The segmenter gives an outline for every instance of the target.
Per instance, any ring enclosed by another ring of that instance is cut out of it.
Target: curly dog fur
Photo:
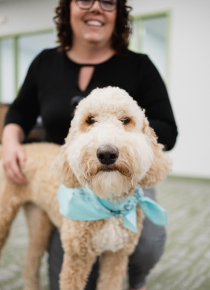
[[[80,290],[84,289],[90,270],[98,255],[101,255],[100,266],[100,276],[97,283],[97,290],[121,290],[122,282],[127,267],[128,257],[133,251],[137,243],[142,227],[143,214],[139,206],[137,206],[137,233],[132,232],[123,227],[122,217],[113,217],[108,219],[95,221],[77,221],[66,218],[59,213],[59,207],[56,195],[60,182],[69,187],[84,187],[86,183],[99,197],[122,200],[129,195],[133,194],[138,184],[143,187],[152,186],[162,179],[170,170],[170,162],[168,158],[163,152],[163,146],[157,143],[157,138],[154,132],[150,127],[144,113],[134,100],[122,89],[109,87],[102,89],[96,89],[86,98],[79,103],[68,135],[63,146],[45,143],[24,145],[27,157],[27,164],[22,170],[26,176],[28,181],[27,185],[21,186],[10,183],[5,177],[1,165],[0,172],[0,252],[9,233],[11,224],[21,205],[25,211],[29,228],[30,240],[25,262],[25,290],[39,290],[40,286],[38,277],[40,260],[47,245],[53,223],[59,229],[64,250],[64,259],[60,279],[60,290]],[[111,164],[104,164],[97,155],[98,150],[107,147],[115,147],[120,156]],[[54,160],[53,173],[50,168]]]

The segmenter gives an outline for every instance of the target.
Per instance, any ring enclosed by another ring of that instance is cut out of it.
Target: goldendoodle
[[[52,224],[59,228],[64,251],[64,260],[60,277],[60,290],[81,290],[85,288],[88,275],[95,260],[100,254],[100,275],[97,285],[97,290],[120,290],[127,265],[129,255],[133,252],[142,228],[142,222],[144,215],[138,201],[142,196],[140,187],[149,187],[161,180],[170,170],[170,160],[163,152],[163,146],[157,143],[157,139],[154,132],[150,127],[143,111],[137,104],[123,89],[109,87],[102,89],[96,89],[86,98],[81,101],[77,107],[68,135],[63,146],[45,143],[24,145],[27,157],[27,165],[22,169],[28,180],[27,185],[21,186],[10,183],[5,177],[1,164],[0,168],[0,252],[9,233],[11,224],[21,206],[23,206],[26,214],[30,239],[25,261],[25,290],[36,290],[40,289],[38,274],[41,258],[47,246]]]

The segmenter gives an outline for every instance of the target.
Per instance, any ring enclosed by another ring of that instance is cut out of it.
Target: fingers
[[[25,177],[21,171],[20,167],[23,168],[24,168],[26,160],[26,157],[22,149],[23,148],[15,148],[15,150],[8,150],[5,155],[3,159],[3,164],[5,172],[6,177],[12,182],[17,184],[24,185],[27,183],[26,177]]]
[[[26,156],[24,152],[22,151],[24,150],[20,150],[17,155],[18,155],[18,160],[21,167],[22,168],[24,168],[26,163]]]
[[[5,164],[4,165],[5,174],[8,179],[12,182],[22,185],[26,184],[26,179],[24,175],[22,174],[18,165],[17,160],[15,161],[11,160],[13,161],[8,162]]]

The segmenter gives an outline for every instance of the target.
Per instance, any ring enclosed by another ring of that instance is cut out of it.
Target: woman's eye
[[[114,0],[102,0],[102,3],[105,4],[112,5],[116,5],[116,2],[118,1]]]
[[[92,116],[93,117],[88,117],[86,121],[86,123],[88,123],[90,125],[96,122],[94,117]]]
[[[122,119],[121,118],[121,122],[125,125],[129,123],[130,122],[130,118],[126,117]]]

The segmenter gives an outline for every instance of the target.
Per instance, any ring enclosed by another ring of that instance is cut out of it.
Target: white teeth
[[[86,22],[88,25],[97,26],[102,26],[102,23],[98,21],[88,21]]]

